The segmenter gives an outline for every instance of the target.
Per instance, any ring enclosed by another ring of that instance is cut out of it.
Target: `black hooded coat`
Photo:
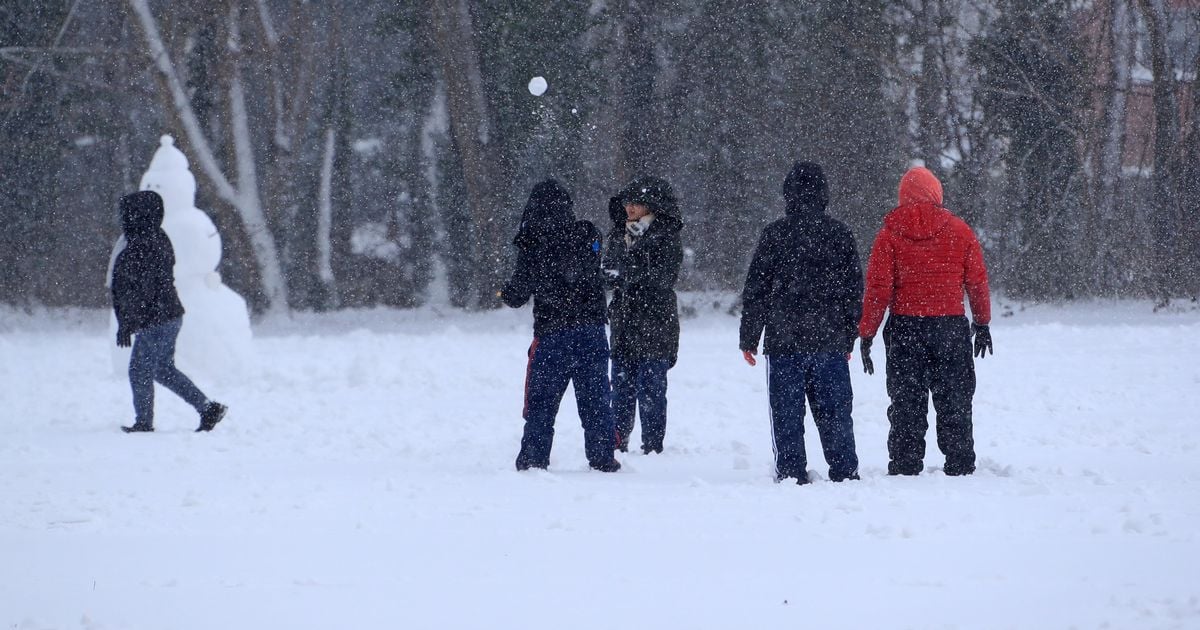
[[[847,225],[825,214],[828,198],[827,184],[820,165],[797,161],[785,180],[783,188],[787,215],[765,227],[753,257],[744,287],[740,337],[740,350],[756,350],[765,327],[764,353],[780,355],[809,352],[850,352],[857,335],[857,323],[862,310],[863,278],[855,240]]]
[[[610,201],[609,212],[613,224],[604,258],[604,266],[614,293],[609,308],[611,331],[611,349],[613,357],[668,359],[672,367],[677,359],[680,327],[676,294],[674,288],[682,262],[681,230],[683,225],[679,204],[669,183],[657,177],[641,177],[632,182]],[[655,217],[645,232],[629,246],[625,240],[627,215],[623,203],[640,203],[649,206]]]
[[[606,318],[603,281],[601,271],[601,233],[590,221],[576,220],[570,195],[556,180],[550,179],[535,185],[523,211],[521,225],[513,242],[518,248],[516,267],[512,277],[501,291],[501,299],[507,306],[518,308],[534,297],[534,334],[539,336],[584,325],[604,325]]]
[[[171,242],[161,227],[164,216],[163,201],[154,191],[140,191],[123,197],[119,204],[122,227],[126,240],[126,247],[118,254],[114,264],[112,278],[112,297],[119,328],[131,334],[182,317],[185,312],[175,289],[173,272],[175,257]]]

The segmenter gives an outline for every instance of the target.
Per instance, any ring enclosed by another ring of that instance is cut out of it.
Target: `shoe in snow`
[[[221,420],[227,411],[227,406],[214,402],[210,402],[204,409],[201,414],[199,426],[195,432],[204,432],[211,431]]]
[[[132,426],[122,426],[121,430],[126,433],[153,432],[154,430],[152,423],[135,422]]]
[[[861,480],[859,475],[856,471],[846,476],[835,477],[831,475],[830,480],[834,482],[853,481]]]
[[[614,458],[605,462],[597,464],[595,463],[590,464],[590,467],[595,470],[602,472],[611,473],[619,471],[622,465]]]
[[[623,436],[618,433],[616,440],[615,446],[615,450],[622,452],[628,452],[628,436]]]
[[[646,455],[653,453],[661,454],[663,451],[663,446],[655,446],[643,445],[642,448],[643,454]]]

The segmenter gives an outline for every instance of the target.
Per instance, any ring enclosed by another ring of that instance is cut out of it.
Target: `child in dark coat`
[[[754,367],[760,337],[764,335],[777,481],[791,477],[801,484],[809,483],[804,436],[805,398],[809,400],[832,481],[858,479],[858,466],[852,422],[853,397],[847,359],[856,338],[856,324],[861,311],[863,279],[853,234],[843,223],[825,214],[828,199],[827,184],[820,165],[798,161],[784,180],[786,216],[766,226],[753,256],[743,293],[740,345],[745,361]]]
[[[606,310],[600,263],[600,233],[589,221],[575,221],[571,196],[557,181],[550,179],[535,186],[524,209],[520,228],[514,242],[518,249],[516,270],[499,295],[505,304],[516,309],[534,298],[534,339],[529,349],[524,413],[525,427],[516,466],[517,470],[547,469],[553,440],[555,416],[568,383],[573,382],[585,440],[585,452],[591,468],[604,472],[615,472],[621,468],[614,456],[614,432],[611,411],[608,372],[608,345],[605,333]]]
[[[198,431],[210,431],[228,411],[224,405],[209,400],[174,364],[175,343],[181,328],[184,311],[174,285],[174,253],[170,240],[161,227],[164,213],[162,198],[153,191],[140,191],[120,199],[120,216],[127,246],[116,257],[112,278],[112,298],[118,324],[117,346],[133,347],[129,372],[135,410],[135,424],[121,428],[128,433],[153,431],[154,382],[158,382],[179,396],[196,409],[200,416]]]
[[[683,225],[677,200],[669,183],[657,177],[643,176],[629,183],[610,203],[609,210],[613,225],[604,259],[604,268],[613,291],[610,311],[612,358],[613,408],[617,434],[617,448],[625,452],[638,413],[641,419],[642,452],[646,454],[662,453],[667,419],[667,373],[677,360],[680,327],[674,286],[682,263],[681,229]]]

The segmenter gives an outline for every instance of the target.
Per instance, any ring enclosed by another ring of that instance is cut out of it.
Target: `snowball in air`
[[[535,96],[540,96],[547,90],[547,83],[543,76],[536,76],[529,81],[528,88],[530,93]]]

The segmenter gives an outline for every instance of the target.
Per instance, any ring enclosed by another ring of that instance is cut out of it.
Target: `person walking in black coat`
[[[745,362],[754,367],[760,335],[764,334],[777,481],[792,477],[800,484],[809,483],[804,437],[805,398],[807,393],[832,481],[858,479],[858,463],[853,432],[851,384],[847,359],[857,336],[858,318],[861,312],[863,281],[855,240],[845,224],[824,214],[828,201],[827,183],[820,165],[798,161],[787,175],[783,187],[787,215],[766,227],[755,251],[743,290],[740,344]]]
[[[613,290],[610,313],[612,360],[613,406],[617,435],[617,449],[626,452],[636,415],[640,412],[642,449],[645,454],[662,452],[666,426],[667,402],[667,372],[676,363],[679,340],[679,320],[674,286],[682,263],[681,229],[683,225],[677,200],[669,183],[657,177],[645,176],[634,180],[610,201],[609,210],[613,225],[604,259],[604,269]]]
[[[605,333],[606,312],[601,264],[601,233],[591,222],[575,219],[571,197],[556,180],[550,179],[535,185],[525,206],[518,234],[513,241],[519,251],[513,276],[499,294],[506,305],[517,309],[534,298],[534,339],[529,349],[524,411],[525,427],[516,464],[517,470],[547,469],[553,440],[555,417],[568,384],[573,382],[585,440],[585,453],[591,468],[605,472],[616,472],[621,466],[614,456],[614,432],[610,404],[610,385],[608,375],[608,343]]]
[[[174,366],[175,341],[181,329],[184,310],[175,288],[173,272],[175,260],[172,244],[161,226],[164,216],[163,199],[154,191],[139,191],[120,199],[120,215],[127,246],[116,256],[112,277],[112,300],[118,324],[116,340],[119,347],[132,347],[129,374],[135,410],[135,424],[121,428],[128,433],[153,431],[154,382],[158,382],[182,398],[200,413],[200,424],[196,431],[210,431],[222,418],[228,409],[223,405],[209,400],[190,379]]]

